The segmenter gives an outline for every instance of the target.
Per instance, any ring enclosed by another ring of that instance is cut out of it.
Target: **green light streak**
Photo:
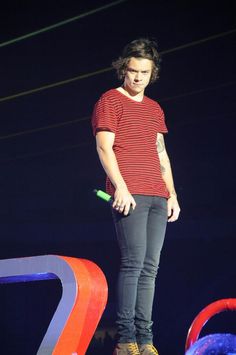
[[[65,25],[72,22],[76,21],[80,19],[112,7],[128,0],[118,0],[108,4],[95,9],[91,10],[87,12],[57,23],[43,28],[27,34],[21,36],[4,42],[0,44],[0,48],[4,47],[11,44],[33,37],[42,33],[44,33]]]

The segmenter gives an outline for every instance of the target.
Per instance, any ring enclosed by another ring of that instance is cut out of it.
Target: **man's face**
[[[132,57],[129,62],[127,66],[126,72],[124,80],[124,86],[127,91],[132,95],[142,94],[149,83],[150,79],[152,73],[153,63],[151,60],[143,58],[138,58]]]

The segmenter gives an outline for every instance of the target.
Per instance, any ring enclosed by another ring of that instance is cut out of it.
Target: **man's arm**
[[[163,179],[169,192],[170,196],[168,200],[167,207],[168,205],[168,220],[169,222],[173,222],[177,220],[179,216],[180,210],[179,203],[178,205],[177,195],[175,190],[173,178],[170,161],[165,147],[164,139],[163,134],[159,133],[158,132],[157,139],[157,150],[159,157],[161,167],[161,171]]]
[[[135,201],[132,196],[129,192],[125,182],[120,172],[119,168],[115,154],[113,150],[113,146],[115,138],[115,134],[113,132],[105,131],[101,131],[96,134],[96,138],[97,150],[101,163],[107,175],[115,188],[113,207],[117,210],[122,213],[123,212],[126,216],[128,213],[131,205],[134,210],[136,205]]]

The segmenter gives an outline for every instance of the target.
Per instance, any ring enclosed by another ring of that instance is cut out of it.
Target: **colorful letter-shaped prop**
[[[106,305],[108,292],[107,283],[104,275],[100,268],[94,263],[88,260],[62,256],[49,255],[40,256],[0,260],[0,283],[8,283],[21,282],[59,278],[62,285],[62,296],[44,337],[36,355],[84,355],[87,349],[102,315]]]

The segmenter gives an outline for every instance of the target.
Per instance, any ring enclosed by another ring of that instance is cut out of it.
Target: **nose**
[[[141,81],[142,77],[142,73],[140,72],[136,72],[135,79],[135,81]]]

